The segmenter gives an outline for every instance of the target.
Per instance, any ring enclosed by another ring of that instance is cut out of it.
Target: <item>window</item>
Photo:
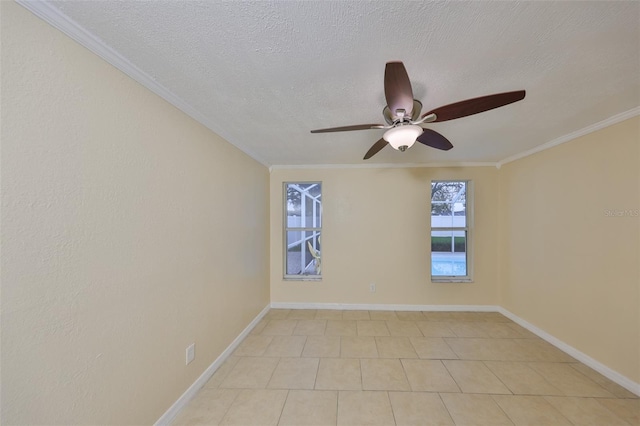
[[[451,282],[460,282],[471,281],[471,259],[470,255],[471,223],[470,213],[471,199],[470,181],[432,181],[431,186],[431,269],[432,281]]]
[[[321,193],[321,182],[305,182],[301,183],[284,183],[285,217],[284,245],[285,249],[284,263],[285,279],[320,279],[322,270],[321,255],[322,194]]]

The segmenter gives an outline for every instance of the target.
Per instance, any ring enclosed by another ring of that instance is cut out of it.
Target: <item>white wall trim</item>
[[[633,393],[640,396],[640,384],[635,382],[582,352],[525,320],[521,318],[502,307],[498,307],[498,312],[500,313],[554,346],[616,383]]]
[[[162,416],[156,421],[155,426],[160,426],[169,425],[175,418],[178,414],[189,402],[213,375],[216,371],[232,353],[242,341],[266,314],[269,310],[271,306],[267,305],[218,357],[196,380]]]
[[[504,159],[495,164],[498,169],[503,165],[516,160],[526,157],[580,137],[594,132],[618,123],[633,117],[640,115],[640,106],[613,116],[609,118],[558,138],[528,150]]]
[[[319,164],[297,165],[272,165],[269,171],[281,169],[345,169],[394,168],[432,168],[455,167],[497,167],[497,162],[443,162],[441,163],[379,163],[347,164]]]
[[[392,304],[352,304],[330,303],[301,303],[271,302],[271,309],[324,309],[347,310],[385,310],[408,311],[456,311],[479,312],[499,312],[539,337],[623,387],[636,395],[640,396],[640,384],[619,373],[548,333],[514,314],[501,306],[491,305],[414,305]]]
[[[640,384],[635,382],[560,340],[502,307],[494,305],[416,305],[394,304],[354,304],[332,303],[307,303],[273,302],[262,310],[234,341],[227,348],[156,422],[155,426],[169,425],[172,421],[212,376],[215,372],[270,309],[324,309],[347,310],[386,310],[439,312],[443,311],[474,312],[499,312],[539,337],[623,387],[636,395],[640,396]]]
[[[91,33],[46,1],[16,0],[16,2],[55,28],[59,30],[130,77],[215,133],[252,158],[268,168],[269,164],[257,155],[243,147],[236,144],[226,136],[224,130],[217,127],[203,114],[171,91],[156,81],[149,75]]]
[[[498,312],[498,307],[494,305],[416,305],[394,304],[353,304],[331,303],[289,303],[275,302],[270,304],[272,309],[321,309],[344,310],[378,310],[413,311],[432,311],[436,312],[445,311],[489,312]]]

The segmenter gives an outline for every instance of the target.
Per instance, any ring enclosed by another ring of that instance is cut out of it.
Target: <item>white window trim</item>
[[[474,222],[474,188],[472,180],[456,179],[445,180],[435,179],[430,182],[466,182],[466,192],[465,196],[466,200],[466,227],[438,227],[437,230],[466,230],[466,260],[467,264],[466,266],[467,276],[435,276],[431,275],[432,267],[431,236],[434,228],[431,225],[431,205],[432,201],[430,196],[429,203],[429,269],[432,283],[470,283],[474,282],[473,276],[474,268],[473,232]]]
[[[322,273],[319,275],[287,274],[287,253],[288,249],[287,238],[287,233],[290,229],[287,222],[287,186],[301,184],[305,185],[310,184],[318,184],[322,186],[322,181],[288,181],[283,183],[283,212],[282,216],[283,224],[283,261],[282,266],[283,276],[283,280],[288,281],[322,281]],[[315,231],[319,229],[322,234],[323,221],[322,214],[322,208],[321,206],[320,219],[320,227],[318,228],[309,227],[299,228],[291,228],[297,231]]]

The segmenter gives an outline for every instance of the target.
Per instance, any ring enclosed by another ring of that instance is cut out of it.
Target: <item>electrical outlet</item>
[[[193,343],[187,347],[186,350],[186,365],[187,365],[193,361],[195,357],[195,343]]]
[[[371,293],[375,293],[376,291],[376,284],[374,283],[370,283],[370,284],[369,288]]]

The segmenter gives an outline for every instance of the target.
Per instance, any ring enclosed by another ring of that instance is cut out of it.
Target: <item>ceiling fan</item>
[[[420,101],[414,99],[411,84],[405,68],[402,62],[388,62],[385,67],[384,86],[387,105],[383,110],[383,115],[387,125],[379,124],[364,124],[313,130],[310,133],[321,133],[373,129],[387,129],[382,138],[375,143],[364,156],[365,161],[370,158],[389,144],[395,149],[403,152],[417,142],[441,150],[448,150],[454,147],[444,136],[437,132],[420,126],[424,123],[439,122],[460,118],[490,110],[522,100],[525,96],[525,90],[501,93],[469,99],[444,106],[434,109],[420,116],[422,105]]]

